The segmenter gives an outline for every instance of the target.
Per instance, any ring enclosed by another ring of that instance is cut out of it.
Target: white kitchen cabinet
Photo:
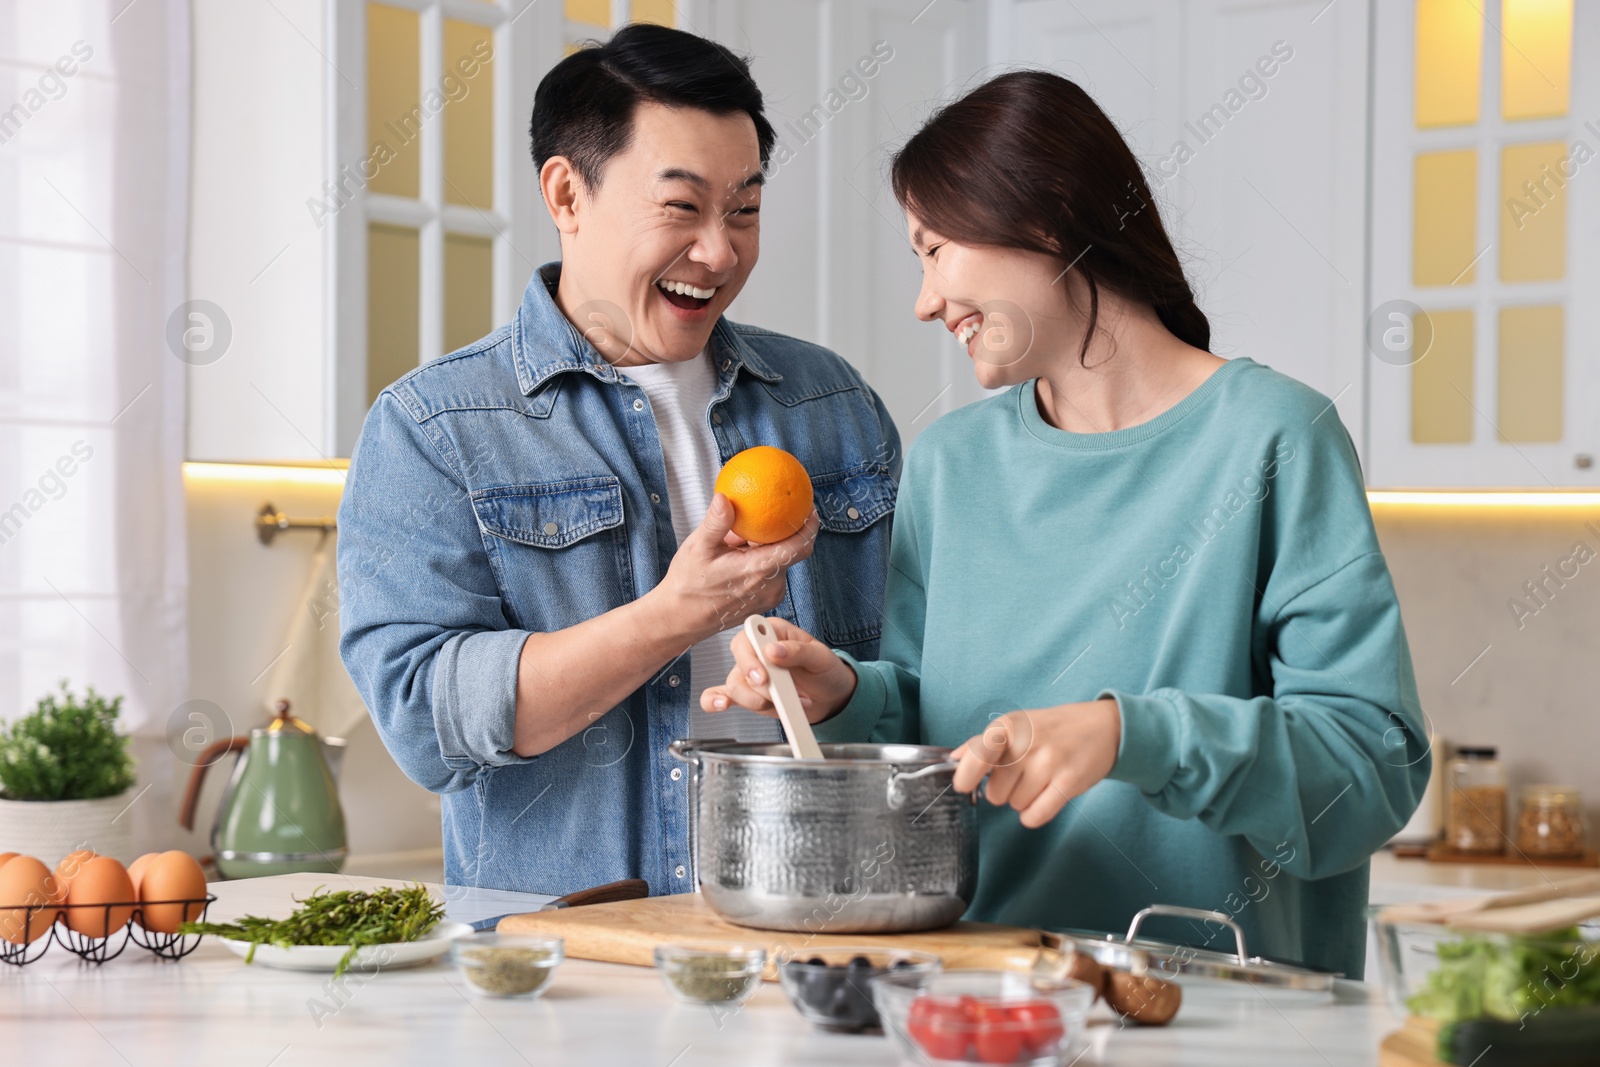
[[[188,458],[196,460],[317,462],[349,456],[372,396],[367,354],[381,343],[367,337],[369,226],[387,226],[412,238],[412,295],[396,301],[409,343],[377,354],[402,370],[451,349],[445,264],[459,247],[476,253],[487,293],[474,294],[483,333],[510,317],[535,266],[557,256],[555,237],[541,222],[536,173],[527,154],[526,129],[534,88],[568,38],[560,4],[480,3],[475,0],[387,0],[381,11],[411,22],[412,87],[392,117],[398,123],[413,104],[424,108],[400,136],[368,128],[367,5],[363,0],[297,0],[241,5],[212,0],[194,4],[193,163],[191,191],[189,289],[188,325],[212,343],[189,354]],[[466,204],[447,164],[446,128],[471,105],[492,98],[482,136],[488,141],[484,203]],[[416,190],[408,197],[383,193],[375,174],[394,173],[373,139],[387,137],[403,152],[401,135],[415,152]],[[453,32],[480,30],[493,53],[476,76],[452,70],[447,53]]]
[[[1387,487],[1600,488],[1600,362],[1587,342],[1600,326],[1600,183],[1591,172],[1600,166],[1600,69],[1580,59],[1600,55],[1600,6],[1575,3],[1570,45],[1540,42],[1538,31],[1501,20],[1519,9],[1558,12],[1561,4],[1484,4],[1467,8],[1409,3],[1377,4],[1374,44],[1374,114],[1372,158],[1371,295],[1377,356],[1369,361],[1371,483]],[[1570,62],[1570,98],[1524,118],[1526,93],[1560,95]],[[1427,43],[1456,16],[1461,20],[1447,46],[1431,53]],[[1419,25],[1419,11],[1441,22]],[[1504,102],[1502,74],[1512,77]]]
[[[1558,118],[1499,120],[1500,4],[1466,5],[1484,19],[1481,123],[1419,130],[1414,120],[1416,1],[1268,0],[678,0],[676,23],[749,55],[780,139],[763,211],[764,257],[730,315],[829,345],[859,367],[884,397],[907,444],[937,416],[984,394],[952,339],[910,313],[920,275],[886,179],[888,158],[936,105],[1010,66],[1046,66],[1080,82],[1113,117],[1139,157],[1213,331],[1212,350],[1273,365],[1333,398],[1375,487],[1594,487],[1600,483],[1600,363],[1574,340],[1593,334],[1600,304],[1575,298],[1600,283],[1600,190],[1585,159],[1564,186],[1565,266],[1559,279],[1507,282],[1498,276],[1500,152],[1510,144],[1562,143],[1600,154],[1600,70],[1573,61],[1570,106]],[[359,0],[286,0],[273,6],[197,3],[191,295],[220,309],[230,344],[219,358],[190,360],[189,456],[198,459],[312,459],[348,455],[371,395],[365,294],[369,223],[411,228],[421,248],[413,341],[418,361],[445,351],[440,250],[452,232],[493,246],[493,323],[508,319],[534,266],[559,254],[539,201],[524,130],[534,87],[566,43],[592,34],[560,4],[445,0],[392,0],[437,37],[441,20],[482,18],[497,26],[495,84],[495,207],[485,212],[453,203],[432,177],[410,198],[356,192],[333,214],[312,210],[365,142],[365,53]],[[1475,149],[1474,272],[1456,284],[1419,284],[1412,274],[1418,157]],[[1441,346],[1421,370],[1383,346],[1411,326],[1390,314],[1409,305],[1431,312],[1424,322],[1471,349],[1452,376]],[[1416,433],[1417,374],[1456,393],[1455,441]],[[1508,308],[1546,341],[1528,376],[1500,357],[1500,327]],[[1578,4],[1572,54],[1600,51],[1600,11]],[[422,132],[423,167],[438,167],[439,133]],[[1559,308],[1561,351],[1551,356],[1550,315],[1522,309]],[[1468,340],[1457,326],[1473,312]]]
[[[1138,156],[1212,330],[1212,350],[1221,356],[1253,358],[1303,381],[1330,397],[1359,446],[1363,439],[1362,340],[1364,284],[1365,158],[1368,9],[1365,4],[1302,0],[999,0],[993,5],[992,65],[1046,66],[1081,84],[1116,123]]]

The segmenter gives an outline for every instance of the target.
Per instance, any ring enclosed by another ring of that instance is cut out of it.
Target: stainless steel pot
[[[946,748],[913,745],[823,744],[824,761],[794,760],[787,744],[681,741],[672,744],[671,753],[695,766],[691,792],[694,849],[699,884],[708,904],[723,918],[743,926],[808,933],[897,932],[931,929],[951,924],[963,914],[975,893],[977,863],[976,794],[959,794],[950,788],[955,767]]]

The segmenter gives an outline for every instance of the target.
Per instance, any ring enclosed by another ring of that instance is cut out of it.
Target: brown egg
[[[97,857],[82,865],[68,887],[66,903],[70,906],[81,905],[103,905],[126,902],[126,906],[106,908],[98,906],[71,907],[65,912],[68,928],[87,937],[104,938],[121,929],[128,921],[133,911],[135,898],[131,880],[121,863],[110,857]]]
[[[0,852],[0,867],[2,867],[11,859],[19,855],[19,853],[13,852]]]
[[[17,945],[31,943],[46,934],[55,921],[56,913],[54,906],[61,902],[54,878],[49,868],[33,857],[15,856],[0,867],[0,903],[9,907],[0,908],[0,938]],[[29,917],[26,906],[43,906]]]
[[[63,899],[69,891],[71,882],[78,872],[91,860],[97,858],[97,854],[88,848],[71,851],[59,861],[54,872],[55,880]]]
[[[135,892],[135,899],[138,899],[142,876],[149,863],[162,854],[153,852],[140,855],[128,868],[128,873]]]
[[[207,890],[205,876],[198,862],[182,850],[172,850],[153,857],[143,870],[139,899],[143,902],[178,901],[201,901],[193,904],[162,903],[142,903],[143,927],[154,932],[176,934],[180,923],[197,919],[202,915]]]

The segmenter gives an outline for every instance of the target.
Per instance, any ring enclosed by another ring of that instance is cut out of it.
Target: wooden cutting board
[[[1030,968],[1040,943],[1037,931],[1019,927],[963,921],[939,930],[899,934],[819,934],[761,930],[734,925],[715,915],[700,893],[687,893],[506,916],[497,926],[497,933],[533,933],[562,936],[567,957],[653,967],[655,946],[664,943],[687,943],[709,947],[737,944],[766,947],[769,961],[764,978],[776,979],[775,961],[825,948],[856,946],[894,947],[930,952],[941,957],[946,968]]]
[[[1388,1035],[1380,1042],[1378,1067],[1443,1067],[1442,1062],[1435,1057],[1439,1025],[1437,1021],[1411,1015],[1403,1028]]]

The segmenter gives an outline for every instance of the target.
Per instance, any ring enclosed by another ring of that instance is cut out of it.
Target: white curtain
[[[189,12],[186,0],[0,0],[0,719],[14,718],[66,679],[72,687],[125,695],[124,726],[139,733],[161,734],[187,687],[187,578],[183,490],[185,366],[167,341],[169,319],[184,312],[189,110]]]

